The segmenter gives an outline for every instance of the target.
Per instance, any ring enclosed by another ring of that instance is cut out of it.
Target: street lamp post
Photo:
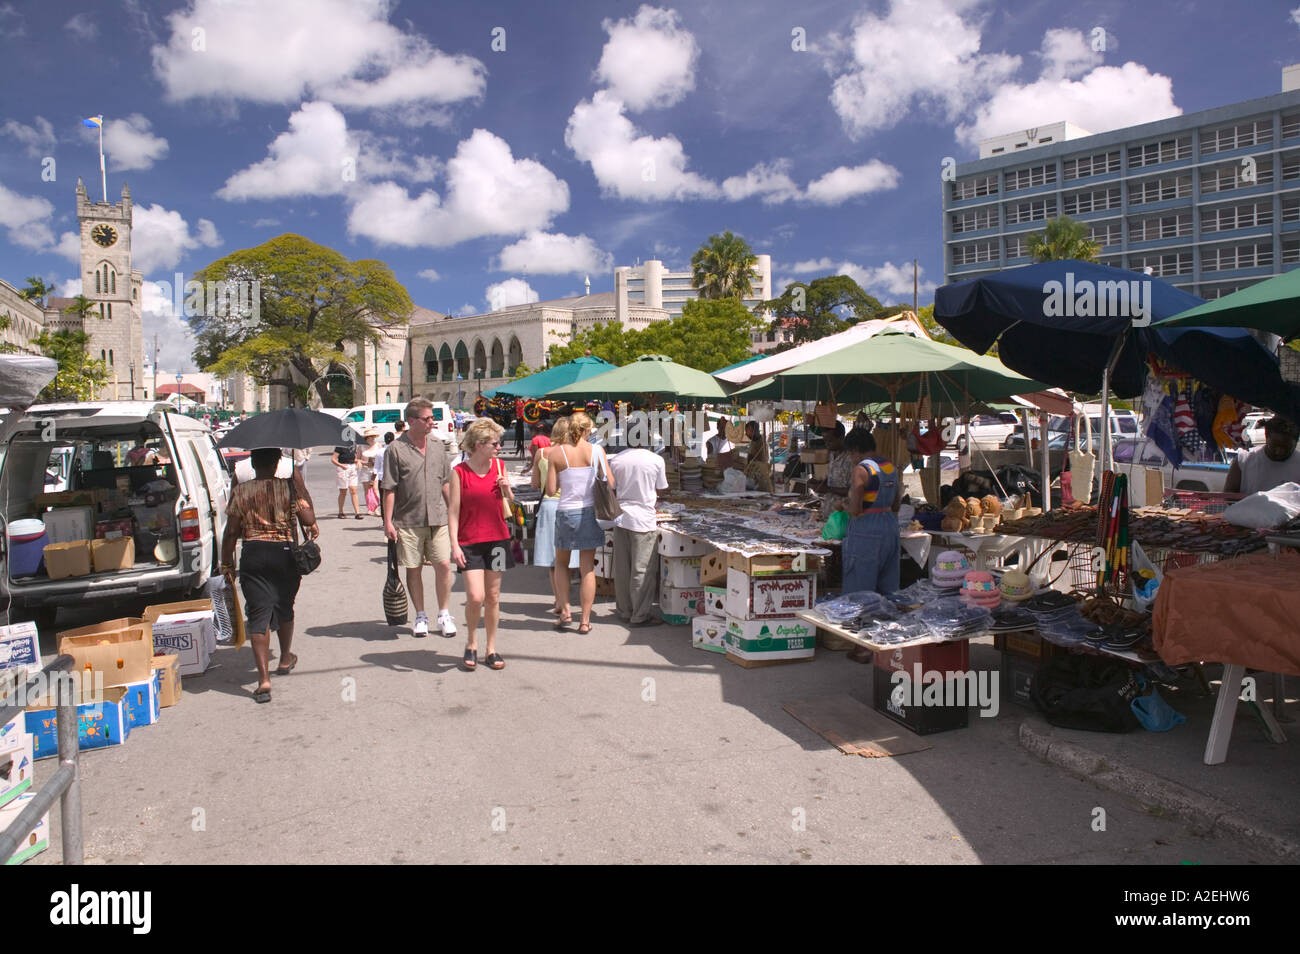
[[[463,410],[463,387],[464,375],[457,373],[458,393],[457,410]]]
[[[177,397],[175,403],[178,410],[181,408],[181,401],[182,393],[181,389],[183,377],[182,372],[177,372],[175,376],[177,385],[176,393]]]

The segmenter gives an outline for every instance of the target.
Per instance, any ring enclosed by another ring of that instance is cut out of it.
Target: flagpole
[[[106,172],[105,159],[103,149],[103,120],[100,116],[99,133],[99,154],[103,195],[103,202],[107,204]]]

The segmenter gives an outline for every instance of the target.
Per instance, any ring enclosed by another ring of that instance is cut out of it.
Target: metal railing
[[[24,838],[37,827],[41,819],[53,806],[56,799],[60,799],[61,835],[64,864],[83,864],[84,857],[79,760],[77,697],[74,679],[59,678],[54,680],[56,686],[58,767],[49,780],[42,785],[13,823],[0,834],[0,864],[11,858]],[[50,674],[61,672],[70,673],[75,663],[70,655],[60,655],[43,669],[37,679],[47,682]],[[18,703],[0,707],[0,726],[17,716],[23,717],[26,708]],[[32,680],[19,689],[20,698],[28,698]]]

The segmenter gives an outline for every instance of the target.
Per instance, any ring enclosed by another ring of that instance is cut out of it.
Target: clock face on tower
[[[105,224],[100,224],[93,227],[90,233],[93,240],[98,244],[106,248],[112,246],[117,240],[117,232],[112,226]]]

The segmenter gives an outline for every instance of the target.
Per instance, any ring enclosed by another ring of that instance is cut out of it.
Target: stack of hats
[[[1034,588],[1027,575],[1020,571],[1013,570],[1003,573],[1000,588],[1002,598],[1010,602],[1018,603],[1033,596]]]
[[[991,574],[986,571],[970,571],[965,575],[962,587],[961,599],[966,605],[981,607],[992,610],[999,606],[1001,598],[998,588]]]
[[[950,550],[940,553],[931,569],[930,575],[932,584],[944,590],[956,590],[962,586],[967,573],[972,569],[966,557],[957,551]]]
[[[702,465],[699,458],[687,456],[680,465],[680,490],[689,493],[700,493],[704,490],[702,476]]]

